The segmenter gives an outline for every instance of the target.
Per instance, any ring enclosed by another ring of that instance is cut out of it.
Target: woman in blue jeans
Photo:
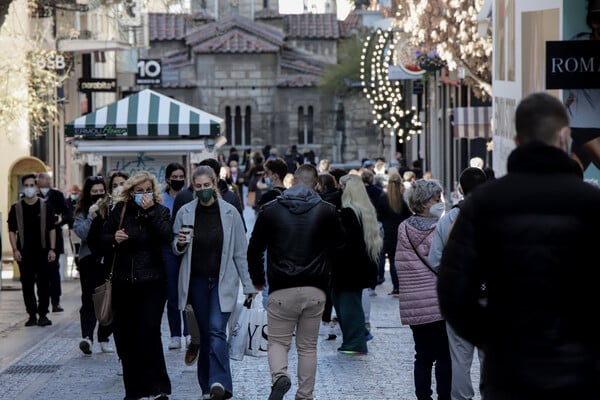
[[[168,346],[169,350],[181,348],[182,324],[183,321],[183,335],[187,338],[189,333],[185,315],[182,319],[182,311],[178,310],[178,280],[180,265],[180,257],[174,254],[170,243],[163,248],[163,256],[167,269],[167,315],[171,338]],[[180,164],[175,162],[167,165],[165,172],[166,189],[162,194],[162,204],[168,208],[170,212],[172,221],[174,219],[173,210],[174,200],[177,194],[184,188],[186,175],[185,168]]]
[[[221,199],[214,170],[208,166],[200,166],[193,173],[192,182],[195,198],[180,209],[175,218],[173,230],[177,236],[173,242],[173,253],[182,256],[179,277],[179,309],[183,311],[188,303],[192,306],[200,332],[201,339],[198,360],[198,379],[204,399],[221,400],[233,397],[232,379],[228,353],[226,329],[228,320],[237,303],[240,279],[243,286],[243,292],[248,295],[256,293],[249,276],[246,258],[247,242],[244,226],[240,215],[235,207]],[[187,225],[192,226],[194,231],[191,235],[181,228]]]

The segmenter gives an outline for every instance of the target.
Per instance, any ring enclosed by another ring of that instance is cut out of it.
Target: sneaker
[[[357,351],[351,350],[345,350],[340,348],[340,349],[336,350],[338,351],[338,353],[350,355],[364,355],[368,353],[366,352]]]
[[[287,392],[291,386],[291,381],[287,375],[281,375],[275,382],[272,387],[268,400],[282,400]]]
[[[45,316],[40,316],[40,317],[37,322],[38,326],[42,326],[41,327],[52,325],[52,322]]]
[[[187,335],[186,334],[185,339],[186,346],[190,346],[189,345],[191,342],[191,335]]]
[[[35,326],[37,325],[37,320],[36,316],[30,316],[28,320],[26,321],[25,325],[26,327]]]
[[[199,350],[199,345],[194,343],[190,343],[187,347],[184,360],[186,365],[191,365],[194,363],[198,356]]]
[[[155,400],[168,400],[169,398],[167,394],[161,393],[160,394],[148,397],[150,398],[148,399]]]
[[[399,289],[393,289],[392,291],[387,294],[390,295],[394,297],[398,297],[399,295]]]
[[[91,355],[92,353],[92,343],[90,339],[86,338],[85,338],[80,341],[79,346],[80,350],[86,355]]]
[[[173,336],[175,337],[171,337],[169,345],[168,344],[168,349],[171,350],[176,349],[180,349],[181,347],[181,337],[177,336]]]
[[[58,303],[57,305],[53,305],[52,308],[52,312],[62,312],[64,311],[64,307],[63,309]]]
[[[105,353],[114,353],[115,351],[114,347],[108,342],[100,342],[100,347],[102,352]]]
[[[367,332],[365,336],[366,341],[369,341],[373,339],[373,335],[369,332]]]
[[[223,400],[225,396],[225,390],[222,384],[216,382],[211,385],[210,390],[210,395],[212,400]]]

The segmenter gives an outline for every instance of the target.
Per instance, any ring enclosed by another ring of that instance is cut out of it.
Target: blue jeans
[[[183,312],[178,310],[178,284],[180,265],[180,257],[174,254],[170,244],[163,248],[163,258],[166,264],[167,276],[167,315],[171,337],[182,337],[182,319],[183,321],[183,335],[186,336],[189,334],[187,320],[183,314]]]
[[[208,394],[212,384],[217,382],[223,385],[227,392],[232,393],[232,379],[227,344],[226,326],[231,313],[221,311],[218,293],[218,278],[211,278],[200,276],[191,276],[190,279],[188,300],[192,307],[198,324],[201,340],[197,368],[198,380],[203,394]]]

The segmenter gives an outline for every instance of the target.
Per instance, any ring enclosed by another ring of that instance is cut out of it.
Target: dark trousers
[[[431,388],[432,378],[432,368],[435,368],[436,387],[438,400],[450,400],[451,396],[451,362],[445,320],[419,325],[410,325],[413,335],[415,346],[414,379],[417,400],[432,400],[432,392]]]
[[[60,296],[62,295],[60,273],[60,265],[59,260],[60,254],[56,254],[56,261],[48,263],[49,271],[49,292],[51,304],[54,306],[60,305]]]
[[[36,313],[41,317],[47,315],[49,304],[49,264],[47,258],[47,250],[38,250],[33,252],[22,252],[22,260],[19,264],[20,279],[22,286],[22,293],[27,313],[32,317],[36,317]],[[37,288],[37,299],[35,291]]]
[[[183,335],[186,336],[189,334],[187,319],[184,314],[184,312],[178,309],[178,290],[180,263],[180,257],[174,254],[170,244],[163,248],[163,258],[165,261],[167,272],[167,316],[171,337],[182,337],[182,323],[183,325]]]
[[[333,307],[333,303],[331,299],[331,288],[327,288],[326,292],[325,290],[326,295],[326,299],[323,314],[321,320],[322,322],[326,322],[327,323],[331,322],[331,319]]]
[[[395,265],[396,241],[392,243],[386,243],[384,240],[384,253],[387,258],[389,262],[390,275],[392,283],[393,290],[398,291],[399,289],[399,283],[396,269]]]
[[[121,281],[113,281],[113,333],[118,355],[121,360],[126,397],[135,399],[164,393],[171,394],[171,385],[166,367],[161,338],[161,321],[166,301],[166,281],[158,281],[133,284]]]
[[[81,326],[82,338],[87,338],[93,341],[93,335],[97,322],[94,310],[92,296],[94,289],[104,283],[106,276],[104,269],[104,265],[99,263],[92,256],[88,256],[80,260],[79,265],[81,292],[80,324]],[[105,326],[98,324],[98,329],[97,334],[98,342],[108,342],[110,334],[112,333],[112,325]]]
[[[365,320],[364,311],[362,305],[362,289],[352,290],[342,290],[332,289],[331,296],[343,337],[343,341],[340,350],[357,351],[367,353],[367,347],[366,336],[368,332],[365,325]]]

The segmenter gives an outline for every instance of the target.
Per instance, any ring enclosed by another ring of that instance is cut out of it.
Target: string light
[[[396,38],[392,30],[384,31],[379,29],[365,40],[362,51],[360,68],[361,83],[363,87],[363,91],[373,108],[372,112],[375,117],[373,123],[382,129],[391,129],[390,136],[398,136],[399,144],[406,140],[410,140],[410,135],[421,134],[421,123],[418,118],[414,107],[407,110],[401,92],[402,87],[400,81],[390,81],[388,77],[389,67],[396,58],[395,50],[397,43]]]

